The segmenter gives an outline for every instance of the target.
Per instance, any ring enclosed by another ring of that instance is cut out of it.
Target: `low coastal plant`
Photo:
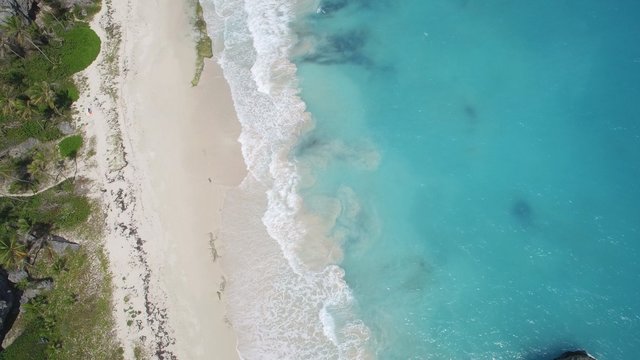
[[[74,135],[65,138],[58,144],[59,150],[61,155],[65,158],[75,158],[77,155],[79,150],[83,144],[83,138],[79,135]]]

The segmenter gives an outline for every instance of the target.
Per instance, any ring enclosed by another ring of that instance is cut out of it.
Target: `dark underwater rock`
[[[364,30],[357,29],[329,36],[319,45],[315,51],[302,57],[302,61],[325,65],[340,64],[350,64],[368,67],[373,65],[372,60],[367,57],[363,51],[368,39],[368,35]]]
[[[531,205],[525,200],[519,199],[513,203],[510,211],[513,216],[519,221],[524,224],[530,223],[532,218],[533,212]]]
[[[569,351],[564,353],[558,357],[553,360],[596,360],[596,359],[583,350],[577,350],[575,351]]]

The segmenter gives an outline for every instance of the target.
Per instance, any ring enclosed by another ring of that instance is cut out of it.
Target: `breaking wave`
[[[301,136],[311,125],[311,119],[299,94],[295,66],[288,57],[295,40],[289,26],[291,20],[305,11],[315,11],[312,3],[296,3],[290,0],[210,0],[203,4],[210,33],[217,45],[217,56],[229,84],[242,131],[239,139],[249,174],[237,190],[229,191],[223,212],[223,226],[220,235],[224,243],[222,262],[229,277],[226,292],[230,321],[238,337],[238,351],[243,359],[364,359],[372,357],[368,349],[370,330],[354,315],[352,294],[344,279],[344,270],[337,265],[340,258],[340,242],[329,239],[313,226],[315,215],[306,212],[299,194],[300,172],[292,158],[292,151]]]

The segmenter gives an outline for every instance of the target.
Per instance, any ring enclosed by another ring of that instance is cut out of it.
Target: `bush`
[[[62,89],[62,90],[66,96],[72,102],[76,102],[79,98],[79,91],[75,84],[73,82],[69,82],[65,84],[64,85]]]
[[[74,28],[62,34],[63,40],[63,45],[59,48],[54,50],[54,57],[60,60],[60,64],[55,70],[58,78],[67,77],[86,68],[95,60],[99,53],[101,44],[100,39],[96,33],[85,24],[77,24]]]
[[[62,229],[71,229],[83,223],[88,219],[91,212],[91,205],[86,197],[74,195],[72,195],[64,199],[64,203],[60,204],[57,213],[56,225]]]
[[[83,144],[83,138],[79,135],[74,135],[66,138],[61,141],[58,145],[60,153],[63,157],[70,158],[75,158],[79,149],[80,149]]]

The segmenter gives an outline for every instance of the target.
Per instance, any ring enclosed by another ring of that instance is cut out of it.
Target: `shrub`
[[[62,229],[71,229],[83,223],[88,219],[91,212],[91,205],[86,197],[74,195],[65,198],[63,203],[59,206],[57,214],[58,218],[55,220],[58,227]]]
[[[61,62],[55,70],[58,78],[67,77],[86,68],[95,60],[99,53],[101,44],[100,39],[96,33],[85,24],[77,24],[74,28],[62,34],[63,42],[62,46],[54,51],[54,56]]]
[[[74,135],[66,138],[61,141],[58,145],[60,153],[63,157],[70,158],[75,158],[79,149],[80,149],[83,144],[83,138],[79,135]]]

